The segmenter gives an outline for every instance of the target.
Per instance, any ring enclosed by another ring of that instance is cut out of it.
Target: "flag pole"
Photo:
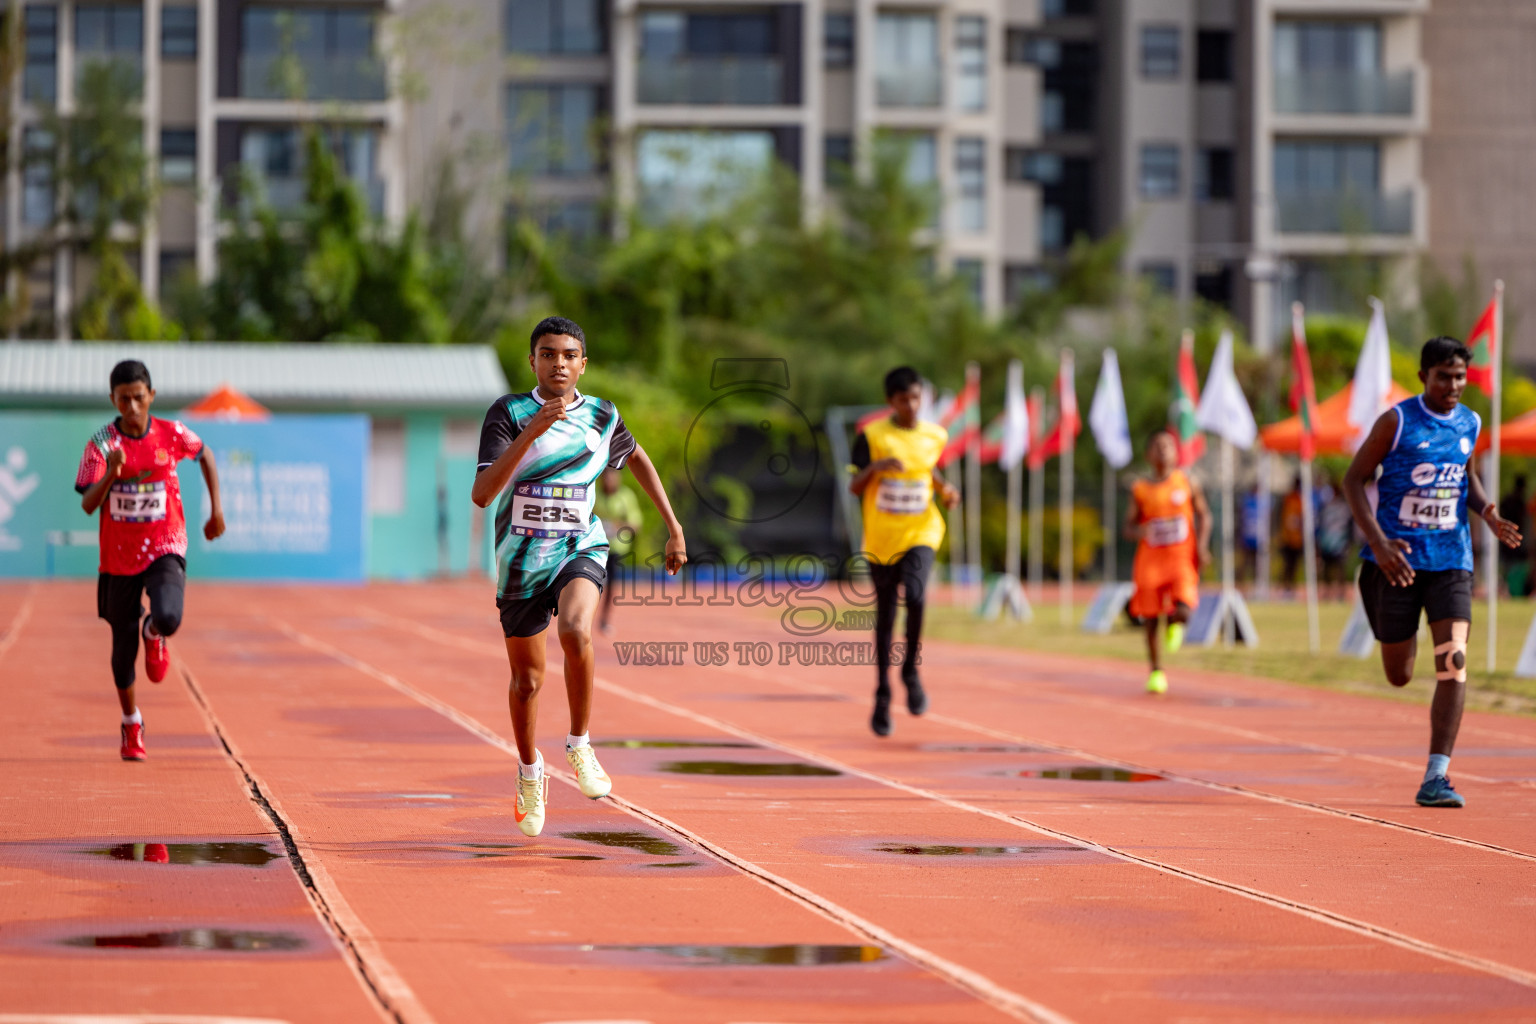
[[[1489,460],[1487,493],[1491,501],[1499,502],[1502,409],[1501,404],[1503,346],[1504,280],[1496,280],[1495,285],[1495,322],[1493,342],[1493,379],[1491,408],[1492,428]],[[1492,529],[1486,529],[1486,559],[1488,570],[1488,610],[1487,667],[1490,674],[1497,669],[1497,606],[1500,554],[1498,537]]]
[[[948,573],[952,602],[959,599],[959,588],[965,560],[964,533],[965,496],[961,486],[963,482],[957,468],[958,458],[945,468],[944,472],[948,483],[955,488],[959,499],[954,508],[949,510],[948,519],[949,553]]]
[[[1103,496],[1104,512],[1104,583],[1109,586],[1117,582],[1117,539],[1116,516],[1116,492],[1117,482],[1115,469],[1106,455],[1104,459],[1104,492]]]
[[[980,597],[981,549],[981,481],[980,378],[980,365],[973,361],[966,364],[966,388],[976,396],[966,414],[976,428],[970,431],[966,455],[965,477],[968,505],[966,511],[967,575],[971,606],[976,607]]]
[[[1224,610],[1223,641],[1225,646],[1232,646],[1235,641],[1236,617],[1233,611],[1233,596],[1235,592],[1234,537],[1234,495],[1233,444],[1223,436],[1221,458],[1222,514],[1222,563],[1221,572],[1223,597],[1221,606]]]
[[[1044,467],[1031,450],[1028,457],[1029,489],[1029,538],[1028,577],[1032,601],[1040,602],[1043,583],[1043,527]],[[1034,408],[1044,415],[1044,389],[1037,385],[1032,390]],[[1036,433],[1039,429],[1032,424],[1031,430]]]
[[[1059,530],[1059,600],[1061,625],[1068,626],[1072,625],[1073,577],[1073,524],[1072,520],[1074,481],[1073,477],[1075,438],[1069,439],[1063,428],[1067,425],[1058,421],[1062,435],[1060,459]],[[1073,357],[1070,350],[1063,350],[1062,360],[1069,365]],[[1061,400],[1064,406],[1067,397],[1064,393]],[[1064,372],[1061,379],[1065,383],[1067,376]],[[1064,408],[1058,415],[1064,415]],[[1075,387],[1075,374],[1072,379]]]
[[[1020,526],[1022,495],[1022,464],[1024,460],[1023,456],[1011,459],[1007,469],[1006,488],[1006,514],[1005,577],[1010,593],[1019,593],[1021,543]],[[1019,360],[1012,360],[1009,367],[1009,402],[1015,398],[1022,401],[1022,366]],[[1017,449],[1010,449],[1010,455],[1017,454]],[[1017,438],[1010,438],[1011,443],[1017,443]],[[1019,385],[1018,393],[1014,391],[1015,384]],[[1013,423],[1007,424],[1011,431]]]

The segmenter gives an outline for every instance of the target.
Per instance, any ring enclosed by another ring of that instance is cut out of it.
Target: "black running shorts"
[[[1374,562],[1364,561],[1360,572],[1359,589],[1365,611],[1374,635],[1380,643],[1389,644],[1407,641],[1417,634],[1421,613],[1431,623],[1446,620],[1471,621],[1472,589],[1472,572],[1458,569],[1438,571],[1415,570],[1414,581],[1406,587],[1394,586]]]
[[[585,556],[575,558],[563,566],[552,582],[540,592],[530,597],[519,599],[498,598],[497,603],[505,638],[537,636],[547,628],[551,618],[558,610],[559,597],[563,588],[575,578],[587,578],[601,589],[606,585],[607,575],[605,566]]]

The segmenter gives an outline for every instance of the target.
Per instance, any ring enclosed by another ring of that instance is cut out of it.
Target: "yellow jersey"
[[[898,473],[878,473],[869,482],[862,496],[863,550],[875,564],[893,564],[907,551],[923,545],[937,550],[945,534],[944,518],[935,503],[932,473],[948,441],[946,430],[936,424],[920,421],[911,429],[899,427],[888,417],[870,423],[863,432],[868,448],[868,465],[886,458],[897,458],[904,468]]]

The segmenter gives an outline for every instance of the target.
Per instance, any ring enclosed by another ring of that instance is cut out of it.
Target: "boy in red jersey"
[[[145,761],[143,720],[134,699],[135,664],[140,634],[145,640],[145,671],[153,683],[163,680],[169,665],[167,638],[180,626],[185,586],[185,557],[188,540],[176,466],[183,458],[198,459],[210,494],[211,515],[202,532],[210,542],[225,531],[213,453],[182,423],[149,416],[155,394],[147,368],[137,360],[117,363],[110,375],[111,397],[120,417],[97,432],[86,446],[77,473],[76,487],[87,515],[101,510],[97,610],[112,628],[112,669],[122,711],[121,758],[133,761]],[[141,597],[148,593],[151,613],[144,618]]]

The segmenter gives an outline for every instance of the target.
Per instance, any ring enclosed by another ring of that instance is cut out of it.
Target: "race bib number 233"
[[[555,537],[584,533],[588,527],[588,488],[584,486],[573,486],[519,483],[514,488],[511,529],[514,535],[540,537]]]

